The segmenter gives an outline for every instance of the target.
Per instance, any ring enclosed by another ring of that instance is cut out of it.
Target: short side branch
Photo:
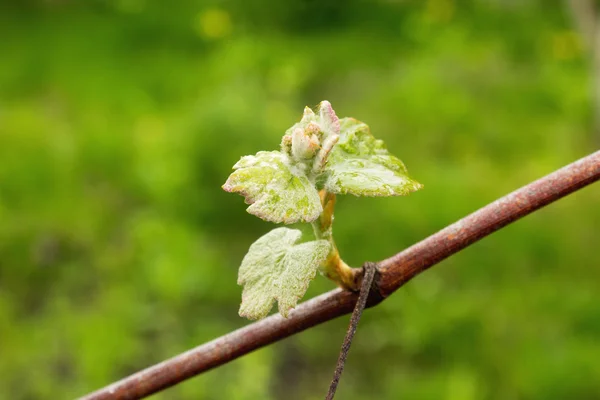
[[[327,395],[325,399],[328,400],[333,400],[340,380],[353,339],[357,329],[358,324],[366,305],[373,286],[373,282],[376,275],[378,266],[374,263],[366,263],[363,268],[364,272],[359,297],[351,316],[348,330],[343,342],[332,381]]]

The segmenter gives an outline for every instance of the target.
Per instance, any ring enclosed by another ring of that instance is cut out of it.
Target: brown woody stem
[[[600,150],[585,157],[515,191],[491,203],[392,257],[379,262],[376,296],[367,302],[367,307],[374,306],[421,272],[507,225],[571,193],[600,180]],[[217,367],[260,348],[337,317],[352,312],[358,297],[357,293],[336,289],[297,305],[287,319],[277,314],[251,324],[187,351],[82,397],[85,400],[138,399],[155,393],[204,372]]]

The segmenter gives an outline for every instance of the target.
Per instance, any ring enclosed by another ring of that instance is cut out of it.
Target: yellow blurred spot
[[[198,14],[196,27],[198,34],[202,37],[210,39],[218,39],[226,36],[230,34],[232,30],[232,22],[229,13],[223,9],[213,8],[202,11]]]
[[[553,57],[559,60],[569,60],[578,57],[581,53],[582,46],[578,35],[572,31],[566,31],[562,32],[556,33],[552,35],[552,53]]]
[[[426,6],[426,17],[430,20],[434,22],[446,22],[452,19],[454,12],[454,4],[453,0],[428,0]]]
[[[144,149],[159,147],[163,145],[165,138],[165,126],[163,121],[156,116],[151,115],[147,115],[137,119],[134,130],[136,141],[141,148]]]
[[[477,382],[472,372],[463,369],[457,366],[456,370],[451,373],[448,379],[447,393],[445,397],[448,400],[473,400],[481,397],[478,393]]]

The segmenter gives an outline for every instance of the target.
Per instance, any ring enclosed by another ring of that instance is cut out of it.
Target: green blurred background
[[[340,252],[351,265],[386,258],[508,192],[597,149],[600,137],[594,127],[593,84],[589,55],[566,3],[540,0],[294,1],[4,0],[0,6],[0,397],[8,399],[71,399],[248,323],[236,315],[242,289],[236,285],[237,268],[250,243],[273,227],[246,213],[242,198],[219,189],[240,156],[278,147],[282,133],[301,117],[302,108],[327,98],[339,115],[365,120],[426,188],[406,198],[366,199],[340,197],[335,228]],[[510,226],[422,274],[381,305],[365,312],[338,393],[339,399],[600,399],[600,260],[597,250],[600,227],[600,187],[594,185]],[[342,317],[261,350],[154,396],[158,399],[321,399],[326,393],[348,320]],[[334,288],[328,280],[317,276],[306,298]]]

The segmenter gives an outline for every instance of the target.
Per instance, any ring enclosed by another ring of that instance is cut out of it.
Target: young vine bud
[[[291,155],[292,153],[292,136],[290,135],[285,135],[282,137],[281,148],[281,152],[285,154]]]
[[[316,153],[320,147],[320,143],[317,134],[311,134],[299,127],[296,127],[292,133],[291,139],[292,143],[292,147],[291,148],[293,157],[298,160],[309,159],[313,157]]]

